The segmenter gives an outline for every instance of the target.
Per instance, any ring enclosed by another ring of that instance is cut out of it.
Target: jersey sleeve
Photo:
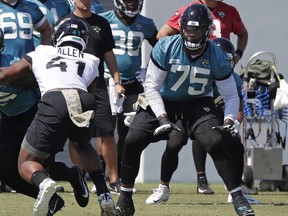
[[[153,20],[149,18],[146,18],[144,24],[143,29],[145,33],[145,39],[148,39],[156,35],[158,30],[157,29],[157,28]]]
[[[240,79],[239,75],[234,72],[233,73],[233,74],[236,84],[238,95],[240,99],[243,99],[242,92],[243,82],[241,78]]]
[[[156,44],[152,50],[151,57],[151,59],[155,65],[156,66],[160,69],[164,71],[167,71],[167,68],[165,67],[166,61],[165,54],[166,52],[165,47],[166,41],[166,37],[162,37],[164,38],[160,38],[160,39]]]
[[[214,79],[219,81],[227,79],[231,75],[232,71],[232,69],[227,55],[222,49],[212,42],[210,41],[208,41],[211,49],[210,52],[211,58],[211,62],[214,62],[211,69],[212,70]]]
[[[38,29],[37,28],[39,27],[45,22],[46,18],[39,7],[36,3],[32,2],[29,1],[29,8],[31,12],[30,15],[31,15],[34,28]]]

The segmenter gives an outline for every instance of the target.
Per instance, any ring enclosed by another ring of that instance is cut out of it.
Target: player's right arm
[[[24,58],[23,57],[20,61],[13,63],[10,67],[0,68],[0,85],[5,83],[11,81],[22,78],[27,77],[27,78],[33,75],[32,70],[32,65]]]

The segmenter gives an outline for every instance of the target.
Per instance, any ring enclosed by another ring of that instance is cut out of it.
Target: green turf
[[[145,184],[136,184],[137,193],[133,196],[136,210],[135,216],[199,216],[231,216],[236,215],[232,204],[226,204],[227,194],[226,190],[221,183],[211,183],[210,186],[215,191],[215,195],[200,195],[196,193],[196,184],[178,183],[172,183],[169,201],[163,204],[155,205],[145,205],[145,199],[152,193],[151,189],[157,187],[159,183],[149,183]],[[257,199],[261,201],[261,205],[253,205],[253,208],[257,216],[288,216],[288,192],[259,192],[259,194],[254,196]],[[32,215],[32,207],[34,203],[34,200],[18,193],[0,193],[0,216],[28,216]],[[100,215],[99,205],[95,194],[90,194],[90,202],[86,208],[82,208],[78,206],[73,196],[71,187],[66,182],[59,182],[65,188],[65,192],[59,194],[65,201],[65,208],[55,215],[64,216],[76,216],[81,215],[90,216]],[[113,194],[114,201],[117,202],[118,196]],[[89,182],[89,188],[93,188],[91,182]]]

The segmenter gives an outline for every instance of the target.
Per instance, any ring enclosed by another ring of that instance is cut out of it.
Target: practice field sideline
[[[227,199],[227,194],[226,190],[221,183],[211,183],[211,188],[215,191],[215,195],[198,195],[196,192],[196,184],[180,183],[172,183],[169,201],[163,204],[155,205],[146,205],[145,202],[146,198],[152,193],[152,189],[158,186],[158,183],[136,184],[137,193],[133,197],[136,210],[135,216],[203,216],[232,216],[236,215],[232,204],[226,203]],[[253,208],[257,216],[265,216],[269,215],[282,216],[286,216],[288,209],[288,192],[280,192],[261,192],[253,197],[261,201],[261,205],[252,205]],[[32,213],[32,207],[34,203],[34,200],[18,193],[0,193],[0,216],[30,216]],[[76,202],[72,193],[72,189],[67,182],[58,182],[65,188],[65,192],[59,194],[65,201],[65,208],[55,215],[64,216],[81,216],[100,215],[100,208],[95,194],[90,194],[90,202],[86,208],[79,207]],[[117,195],[112,195],[115,202],[117,201],[118,197]],[[88,182],[90,188],[92,188],[92,183]]]

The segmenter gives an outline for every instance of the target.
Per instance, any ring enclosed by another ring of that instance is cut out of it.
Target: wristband
[[[243,55],[243,51],[239,49],[238,49],[234,52],[239,55],[240,59],[241,59]]]
[[[162,114],[157,117],[157,118],[159,121],[165,118],[167,118],[167,114],[165,113]]]
[[[117,85],[121,85],[120,82],[115,82],[115,87]]]

